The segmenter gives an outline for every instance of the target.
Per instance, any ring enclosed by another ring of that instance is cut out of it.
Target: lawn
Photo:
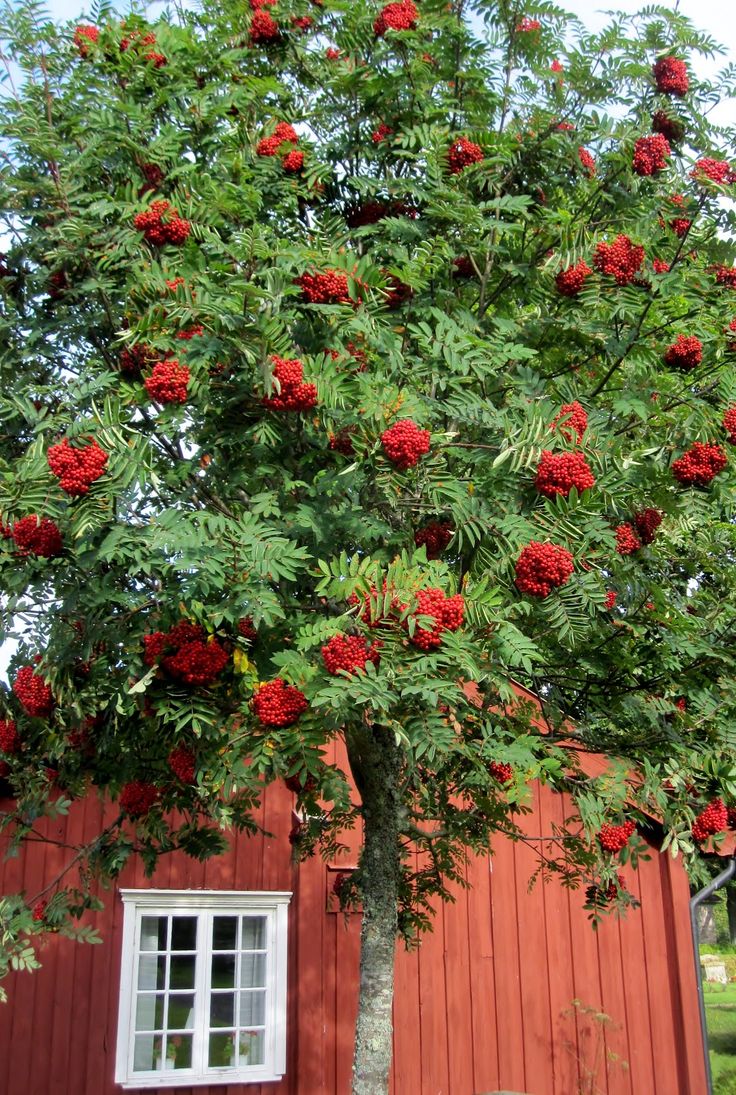
[[[705,984],[704,986],[704,994],[706,1006],[710,1055],[714,1086],[714,1095],[736,1095],[736,982],[725,985]]]

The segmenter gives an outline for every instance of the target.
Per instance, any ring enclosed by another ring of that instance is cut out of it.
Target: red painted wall
[[[594,934],[582,909],[583,897],[552,883],[526,890],[536,860],[531,846],[498,840],[493,858],[471,859],[466,870],[472,888],[458,891],[456,903],[439,909],[433,934],[414,952],[398,951],[392,1095],[476,1095],[502,1089],[541,1095],[575,1095],[581,1082],[607,1095],[702,1095],[706,1093],[688,912],[688,883],[679,864],[658,853],[625,878],[643,905],[623,921],[609,920]],[[259,821],[274,839],[234,837],[230,855],[203,865],[177,854],[162,861],[148,884],[138,866],[125,870],[120,887],[260,889],[293,890],[290,918],[288,1072],[280,1084],[176,1088],[183,1095],[342,1095],[349,1092],[353,1025],[356,1011],[359,919],[326,911],[332,874],[317,857],[298,867],[291,863],[288,839],[294,797],[280,784],[267,789]],[[108,1095],[121,1090],[113,1082],[123,904],[114,889],[105,894],[106,910],[92,918],[106,941],[101,947],[82,946],[50,934],[42,945],[43,970],[6,980],[11,1002],[0,1006],[0,1094],[5,1095]],[[0,891],[34,894],[60,871],[69,853],[53,845],[41,845],[0,866]],[[92,797],[50,828],[50,836],[74,846],[99,831],[103,807]],[[530,838],[546,834],[562,819],[566,799],[542,787],[533,788],[534,811],[523,819]],[[576,1001],[611,1018],[595,1021]]]

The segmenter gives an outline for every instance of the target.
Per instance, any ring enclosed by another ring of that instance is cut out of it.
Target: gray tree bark
[[[364,840],[361,861],[363,916],[362,920],[359,1002],[354,1049],[352,1095],[388,1095],[389,1072],[392,1058],[392,1013],[398,901],[401,864],[399,782],[401,766],[401,754],[390,731],[363,725],[346,733],[349,760],[354,779],[361,797],[364,828]]]

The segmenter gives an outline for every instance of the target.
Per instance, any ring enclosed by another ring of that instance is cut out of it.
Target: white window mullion
[[[193,1041],[193,1055],[192,1062],[195,1073],[202,1074],[207,1068],[207,1040],[206,1029],[208,1021],[211,954],[211,911],[201,910],[198,919],[197,954],[195,969],[195,1033]]]

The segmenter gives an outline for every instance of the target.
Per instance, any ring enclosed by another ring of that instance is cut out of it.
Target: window
[[[133,1088],[278,1081],[285,1069],[286,1015],[286,954],[289,893],[207,891],[123,890],[124,926],[115,1082]]]

